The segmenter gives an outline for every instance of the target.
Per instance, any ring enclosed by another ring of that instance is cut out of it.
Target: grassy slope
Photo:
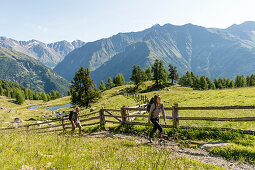
[[[29,134],[31,135],[23,134],[12,134],[0,133],[0,157],[5,159],[0,159],[0,169],[19,169],[25,165],[38,169],[86,169],[174,169],[218,169],[217,167],[194,160],[186,158],[175,157],[170,151],[145,145],[141,145],[134,140],[130,140],[113,138],[89,138],[85,137],[77,138],[70,138],[70,136],[66,136],[53,134]]]
[[[161,91],[157,91],[145,93],[144,94],[151,98],[154,94],[160,94],[165,105],[165,106],[170,107],[173,103],[177,103],[181,106],[213,106],[236,105],[255,105],[255,95],[253,92],[255,89],[254,87],[246,88],[218,90],[196,91],[189,88],[171,87],[169,92],[167,88]],[[220,154],[228,158],[230,158],[249,161],[254,163],[255,161],[254,157],[255,149],[255,138],[248,135],[239,135],[231,133],[227,134],[223,133],[220,136],[219,132],[193,131],[188,130],[180,132],[183,135],[192,140],[200,140],[209,141],[214,140],[233,143],[230,147],[211,150],[211,152]],[[14,117],[19,117],[26,120],[32,117],[38,120],[41,114],[49,114],[52,112],[41,107],[37,109],[29,110],[26,108],[32,105],[41,104],[44,106],[49,106],[60,105],[70,103],[70,96],[45,103],[41,101],[27,101],[22,105],[17,105],[12,102],[12,99],[8,99],[5,97],[1,97],[0,107],[8,108],[5,110],[0,110],[0,122],[12,121]],[[131,98],[127,98],[119,94],[118,90],[125,88],[132,87],[129,85],[121,87],[118,87],[108,90],[103,93],[103,98],[97,103],[93,105],[98,111],[101,107],[118,109],[122,106],[134,106],[138,102]],[[247,116],[254,116],[254,110],[228,110],[226,111],[184,111],[180,112],[180,116],[215,116],[224,117]],[[253,122],[222,122],[200,121],[180,121],[181,125],[202,126],[210,126],[229,127],[247,129],[255,130],[255,126]],[[144,89],[152,84],[148,81],[145,86],[140,88]],[[61,110],[70,110],[70,108],[60,109]],[[86,110],[82,113],[86,113],[90,111]],[[144,119],[140,119],[140,121],[147,121]],[[171,115],[171,112],[167,112],[168,115]],[[13,109],[15,111],[8,112]],[[173,132],[167,132],[170,134]],[[240,153],[239,155],[235,153]]]

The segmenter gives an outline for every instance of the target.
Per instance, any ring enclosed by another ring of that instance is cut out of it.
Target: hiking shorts
[[[77,126],[75,127],[82,127],[80,121],[77,121],[73,123]],[[73,125],[72,124],[72,126],[73,126]]]

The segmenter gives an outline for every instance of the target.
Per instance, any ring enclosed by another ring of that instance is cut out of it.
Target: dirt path
[[[144,137],[138,136],[134,136],[127,134],[121,134],[111,133],[107,131],[102,131],[104,132],[97,132],[89,134],[84,134],[84,136],[89,137],[107,137],[114,138],[129,139],[139,144],[147,144],[153,146],[151,147],[166,148],[173,152],[175,156],[180,157],[187,157],[193,159],[199,160],[199,161],[213,165],[215,165],[221,168],[237,170],[243,169],[247,170],[251,169],[255,169],[255,166],[252,165],[247,163],[242,163],[235,161],[225,159],[225,158],[218,155],[213,155],[206,151],[202,149],[182,148],[179,147],[177,143],[173,140],[169,140],[162,142],[158,142],[158,140],[153,141],[153,143],[148,143],[148,139]]]

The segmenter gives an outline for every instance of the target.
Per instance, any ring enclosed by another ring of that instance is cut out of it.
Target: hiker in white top
[[[153,134],[155,133],[158,128],[159,131],[159,135],[158,133],[159,138],[161,138],[162,128],[160,124],[159,125],[160,111],[162,114],[164,119],[165,125],[167,124],[166,121],[166,117],[163,102],[162,104],[160,95],[155,95],[154,98],[154,102],[151,106],[148,119],[148,124],[150,124],[150,120],[152,122],[154,126],[153,125],[153,130],[151,131],[149,136],[150,138],[150,142],[152,142]]]

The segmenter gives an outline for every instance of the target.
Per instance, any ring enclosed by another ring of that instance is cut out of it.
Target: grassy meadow
[[[70,136],[51,134],[29,134],[31,135],[20,133],[0,133],[0,157],[5,159],[0,159],[0,169],[19,169],[25,166],[35,169],[220,169],[215,166],[203,163],[192,159],[176,157],[172,152],[166,149],[163,149],[152,147],[146,144],[142,144],[138,143],[134,140],[130,140],[114,138],[108,138],[78,137],[70,138]]]
[[[198,167],[205,169],[213,169],[210,165],[184,158],[176,158],[168,151],[158,149],[147,146],[140,146],[133,141],[109,138],[105,139],[87,138],[70,138],[70,135],[58,135],[53,133],[45,135],[37,134],[32,134],[28,136],[25,134],[0,132],[0,156],[8,158],[0,161],[0,169],[14,169],[19,168],[23,165],[27,165],[38,169],[43,168],[47,168],[52,169],[52,167],[60,169],[103,167],[103,169],[112,168],[123,168],[125,169],[129,167],[141,169],[144,167],[151,169],[168,169],[174,167],[178,167],[175,169],[199,169]],[[174,86],[165,88],[158,91],[151,91],[145,90],[153,84],[147,81],[137,92],[150,98],[156,94],[160,94],[164,103],[165,107],[171,107],[173,103],[177,103],[181,106],[218,106],[241,105],[255,105],[255,87],[232,89],[197,91],[190,88]],[[211,141],[228,142],[232,145],[222,148],[213,149],[209,152],[222,155],[227,158],[255,163],[255,140],[254,136],[225,131],[180,130],[176,131],[172,129],[163,129],[168,136],[177,137],[180,143],[187,147],[193,146],[192,141],[201,141],[206,142]],[[27,121],[31,118],[42,121],[49,118],[42,118],[41,114],[50,114],[54,117],[55,115],[49,110],[43,107],[62,105],[70,103],[70,97],[65,97],[48,102],[27,100],[23,105],[16,105],[12,99],[1,96],[0,101],[0,112],[0,127],[5,127],[10,124],[4,122],[12,122],[16,116],[26,121],[25,123],[33,123],[33,121]],[[126,97],[121,94],[131,89],[133,85],[124,85],[126,86],[117,87],[103,92],[102,97],[97,103],[91,104],[97,111],[102,108],[120,109],[123,106],[134,106],[140,102],[131,97]],[[178,115],[182,116],[225,117],[240,117],[255,116],[255,110],[248,110],[198,111],[180,111]],[[255,130],[255,126],[254,122],[227,122],[205,121],[180,121],[180,125],[201,127],[205,126],[218,127],[226,127]],[[132,126],[131,131],[123,129],[115,132],[140,133],[147,135],[151,127]],[[29,109],[27,108],[34,105],[43,105],[36,109]],[[115,125],[107,124],[106,128],[120,128]],[[142,118],[138,118],[134,121],[140,121],[147,122],[147,119]],[[68,111],[73,108],[64,108],[55,111]],[[82,111],[82,114],[90,112],[90,108]],[[153,161],[158,163],[158,167],[154,167]],[[97,147],[102,145],[103,152]],[[167,115],[171,115],[171,111],[167,111]],[[74,144],[78,145],[78,149],[75,149]],[[167,124],[173,124],[169,119]],[[83,131],[87,132],[85,128]],[[121,158],[117,155],[121,155]]]

